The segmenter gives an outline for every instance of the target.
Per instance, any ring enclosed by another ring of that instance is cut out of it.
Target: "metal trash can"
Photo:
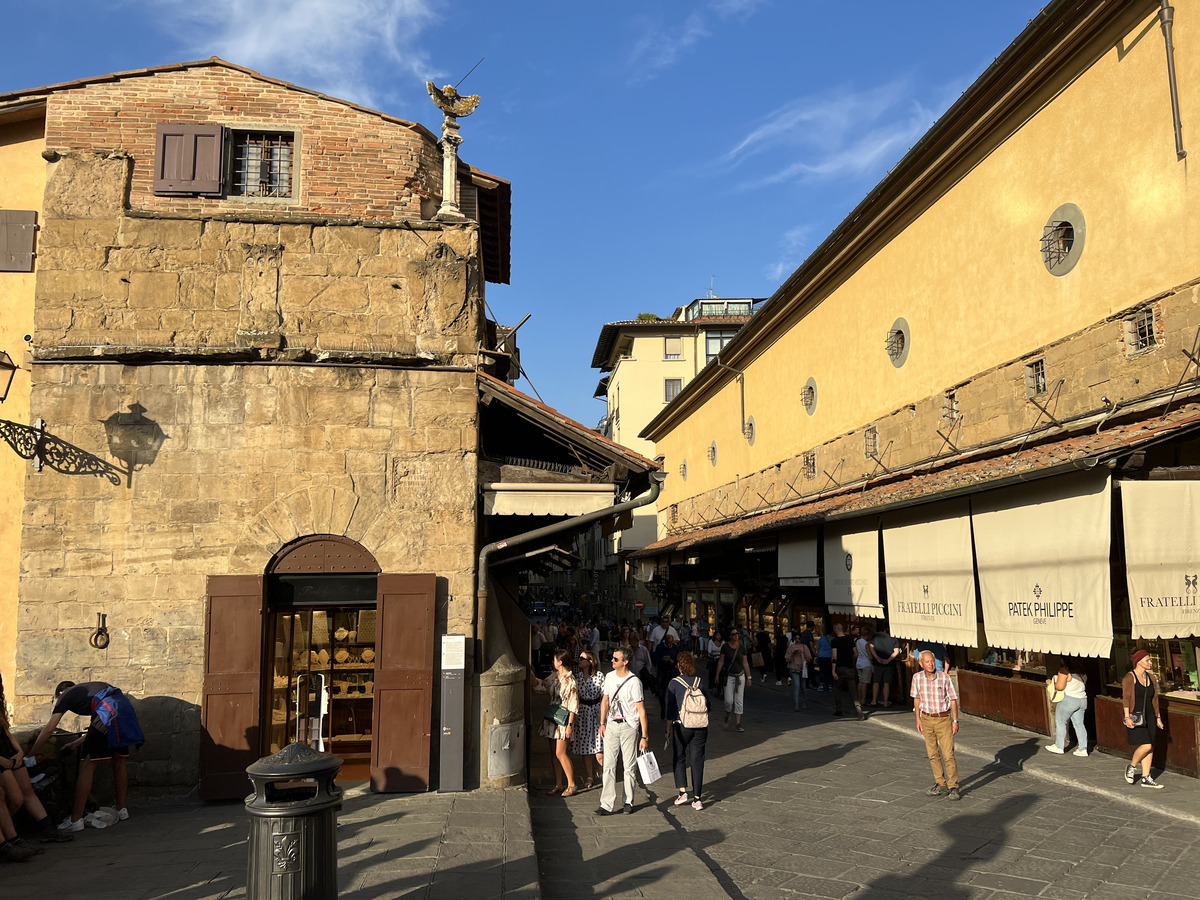
[[[246,769],[255,792],[246,798],[245,805],[250,818],[247,881],[247,900],[290,900],[297,898],[332,900],[338,896],[337,873],[336,811],[342,807],[342,791],[333,784],[344,760],[336,756],[315,750],[305,744],[290,744],[275,754],[259,760]]]

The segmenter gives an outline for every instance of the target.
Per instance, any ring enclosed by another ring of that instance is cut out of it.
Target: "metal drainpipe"
[[[1169,0],[1161,0],[1161,5],[1159,13],[1160,25],[1164,36],[1173,119],[1177,159],[1182,161],[1187,154],[1183,147],[1181,122],[1180,117],[1172,31],[1174,10],[1169,4]]]
[[[648,473],[652,483],[648,492],[634,499],[600,510],[527,532],[486,545],[480,552],[478,560],[477,623],[476,634],[477,638],[476,659],[477,670],[483,672],[487,661],[486,647],[488,635],[487,603],[489,594],[488,558],[494,551],[516,547],[556,534],[581,527],[602,519],[650,504],[659,497],[667,474],[659,469]],[[502,650],[497,656],[503,656]]]
[[[650,473],[651,483],[650,490],[638,498],[487,545],[479,553],[476,622],[476,669],[478,673],[479,786],[499,788],[525,783],[527,764],[492,773],[489,757],[489,748],[494,728],[499,735],[511,724],[526,722],[525,689],[528,667],[515,659],[502,621],[496,629],[496,636],[489,641],[489,607],[493,599],[489,597],[488,576],[488,557],[496,550],[522,545],[651,503],[659,496],[667,474],[659,470]],[[512,745],[504,744],[506,751],[513,751]],[[490,614],[499,616],[499,607]],[[507,762],[516,762],[511,755]]]

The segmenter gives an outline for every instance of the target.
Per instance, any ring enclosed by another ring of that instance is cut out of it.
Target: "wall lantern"
[[[128,406],[129,411],[114,413],[103,421],[110,453],[124,464],[127,477],[127,487],[131,484],[132,473],[137,468],[152,464],[166,438],[158,423],[144,416],[145,409],[139,402]]]
[[[18,367],[13,362],[10,356],[5,351],[0,351],[0,403],[6,400]]]

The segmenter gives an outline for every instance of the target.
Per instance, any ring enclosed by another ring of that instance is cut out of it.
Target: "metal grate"
[[[238,196],[287,198],[292,196],[293,154],[294,134],[287,132],[274,133],[252,132],[233,132],[233,173],[231,193]]]
[[[878,454],[878,431],[876,426],[872,425],[867,427],[864,433],[864,454],[866,458],[875,458]]]
[[[1127,347],[1127,352],[1134,353],[1147,350],[1157,345],[1156,330],[1156,315],[1153,307],[1148,307],[1138,311],[1131,319],[1126,321]]]
[[[802,391],[802,402],[807,412],[811,414],[815,408],[816,402],[816,388],[811,384],[807,384]]]
[[[804,453],[802,458],[803,474],[805,478],[810,480],[815,478],[817,469],[816,462],[816,455],[815,451],[809,451]]]
[[[1041,396],[1048,392],[1047,380],[1044,359],[1037,359],[1026,365],[1025,374],[1026,388],[1028,396]]]
[[[888,333],[885,343],[888,356],[894,362],[900,359],[904,352],[906,341],[905,335],[903,331],[899,329],[894,329]]]
[[[958,392],[956,390],[946,391],[944,396],[942,416],[943,420],[947,423],[954,423],[960,418],[960,409]]]
[[[1070,253],[1074,244],[1074,227],[1070,221],[1052,221],[1044,227],[1041,243],[1041,250],[1046,267],[1052,270],[1064,261]]]

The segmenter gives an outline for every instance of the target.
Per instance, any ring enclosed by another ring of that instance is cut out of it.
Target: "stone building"
[[[1159,3],[1053,0],[772,296],[727,347],[644,429],[673,476],[659,501],[659,540],[635,555],[653,562],[680,601],[714,618],[770,627],[806,616],[872,627],[886,617],[896,637],[952,645],[965,709],[1039,730],[1050,728],[1043,679],[1065,660],[1088,678],[1100,744],[1125,752],[1117,685],[1137,648],[1149,650],[1167,688],[1170,720],[1158,761],[1195,774],[1199,771],[1200,616],[1195,573],[1200,561],[1196,466],[1200,459],[1200,248],[1194,236],[1186,122],[1194,120],[1200,99],[1197,19]]]
[[[480,504],[481,473],[501,482],[490,455],[557,458],[572,441],[591,447],[599,438],[555,422],[557,442],[543,440],[547,425],[525,418],[505,434],[485,435],[486,406],[520,408],[524,397],[509,388],[494,405],[484,385],[503,384],[511,362],[483,311],[484,282],[508,282],[509,184],[469,166],[459,166],[456,191],[464,215],[446,215],[440,143],[425,127],[294,86],[214,58],[0,95],[0,131],[20,119],[22,164],[45,174],[36,237],[28,416],[46,422],[35,470],[25,470],[13,700],[19,722],[43,717],[59,679],[112,681],[137,698],[148,738],[132,769],[136,784],[199,787],[208,798],[244,794],[246,763],[292,740],[320,741],[346,759],[345,775],[370,778],[375,790],[418,790],[438,783],[437,736],[449,729],[465,744],[463,773],[440,773],[470,786],[486,779],[478,722],[523,722],[524,708],[510,698],[501,710],[480,708],[475,660],[497,657],[476,649],[476,543],[505,527],[489,522]],[[442,635],[465,635],[466,722],[441,721],[438,694]],[[573,479],[603,482],[618,470],[598,463]],[[626,482],[653,466],[634,460],[619,470]],[[601,446],[603,461],[625,456]]]

